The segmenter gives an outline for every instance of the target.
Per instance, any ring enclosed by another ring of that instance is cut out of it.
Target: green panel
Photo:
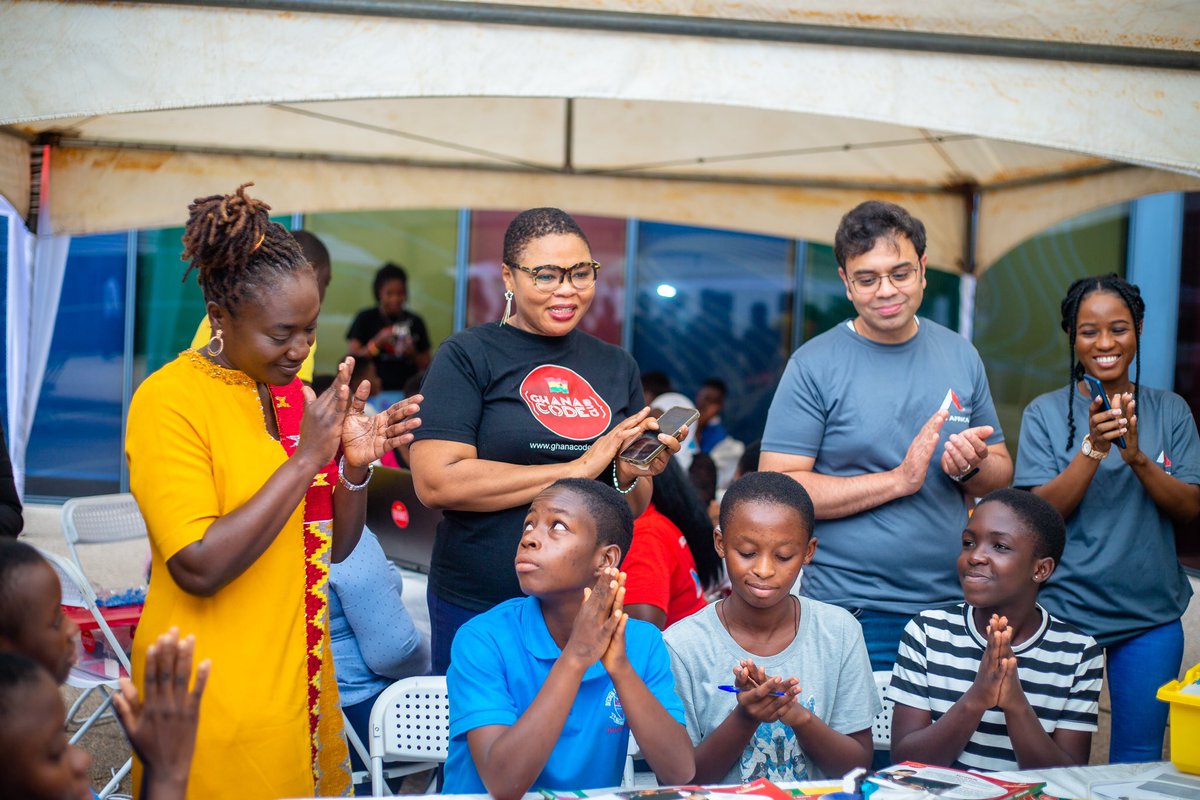
[[[825,244],[808,242],[799,244],[807,248],[803,295],[805,302],[803,341],[807,341],[843,321],[856,316],[854,306],[847,297],[845,286],[840,277],[832,246]],[[918,315],[933,320],[953,330],[959,330],[960,280],[959,276],[933,269],[926,269],[927,285]]]
[[[981,278],[977,286],[974,327],[974,342],[984,360],[994,401],[1010,452],[1016,454],[1021,414],[1027,404],[1037,396],[1067,383],[1069,359],[1067,336],[1061,329],[1061,302],[1070,283],[1081,277],[1115,272],[1124,276],[1127,246],[1128,205],[1120,204],[1076,218],[1025,241],[993,265]]]
[[[408,273],[408,308],[425,320],[434,348],[452,332],[458,214],[457,210],[405,210],[305,215],[304,228],[319,236],[330,252],[333,266],[332,280],[326,295],[318,327],[317,373],[331,373],[345,353],[345,335],[357,311],[374,305],[372,286],[374,274],[381,265],[389,261],[402,265]]]
[[[181,260],[183,227],[138,231],[137,296],[134,350],[135,359],[133,377],[135,387],[149,374],[175,358],[177,354],[189,346],[205,311],[196,271],[192,270],[183,280],[187,264]],[[272,219],[290,229],[292,220],[289,216]]]

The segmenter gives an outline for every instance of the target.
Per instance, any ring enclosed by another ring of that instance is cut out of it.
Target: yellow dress
[[[210,597],[193,596],[175,585],[165,562],[187,545],[202,538],[211,522],[245,504],[287,458],[282,445],[268,434],[254,381],[243,373],[217,367],[190,350],[149,377],[137,390],[130,407],[126,443],[131,489],[147,522],[152,552],[151,580],[144,611],[133,644],[133,675],[140,692],[146,647],[172,626],[196,637],[196,663],[211,658],[212,670],[202,702],[197,744],[189,781],[188,798],[252,800],[315,795],[309,714],[305,603],[306,589],[303,502],[293,513],[282,531],[248,570]],[[336,684],[321,686],[336,699]],[[140,783],[140,770],[135,770],[135,790]]]

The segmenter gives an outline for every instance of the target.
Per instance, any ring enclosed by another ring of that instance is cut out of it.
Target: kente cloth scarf
[[[316,475],[305,496],[303,507],[304,544],[306,577],[305,616],[308,692],[307,698],[311,757],[316,795],[322,797],[343,797],[352,795],[351,771],[348,748],[344,733],[329,635],[328,584],[332,539],[333,494],[337,473],[336,463],[332,460]],[[301,383],[298,379],[283,387],[270,386],[281,443],[290,458],[297,449],[305,403]]]

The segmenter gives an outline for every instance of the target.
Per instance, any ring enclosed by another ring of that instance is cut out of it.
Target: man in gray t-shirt
[[[843,217],[834,241],[840,275],[858,316],[807,342],[791,358],[773,400],[763,436],[760,469],[786,473],[804,485],[812,499],[818,521],[814,533],[821,543],[813,563],[804,571],[804,594],[848,608],[859,618],[874,670],[890,670],[905,623],[920,609],[962,600],[955,565],[969,499],[1009,484],[1013,473],[980,358],[970,342],[931,321],[916,318],[925,286],[925,232],[923,224],[897,205],[869,200]]]

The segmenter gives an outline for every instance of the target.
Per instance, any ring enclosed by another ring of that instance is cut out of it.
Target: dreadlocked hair
[[[1065,450],[1069,452],[1074,448],[1076,430],[1073,412],[1075,386],[1083,377],[1085,371],[1082,364],[1076,359],[1075,350],[1079,309],[1084,299],[1096,292],[1106,292],[1120,297],[1130,311],[1134,327],[1136,352],[1135,357],[1134,396],[1136,401],[1140,385],[1140,337],[1145,307],[1139,288],[1114,273],[1105,275],[1082,278],[1071,284],[1061,304],[1061,327],[1068,335],[1070,390],[1067,395],[1068,415],[1068,434]]]
[[[232,314],[245,299],[271,286],[279,276],[313,268],[292,235],[281,225],[269,219],[269,204],[246,195],[245,190],[254,183],[244,183],[231,194],[198,198],[189,205],[189,216],[182,240],[184,248],[181,259],[190,262],[183,279],[195,268],[205,301],[219,304]]]

